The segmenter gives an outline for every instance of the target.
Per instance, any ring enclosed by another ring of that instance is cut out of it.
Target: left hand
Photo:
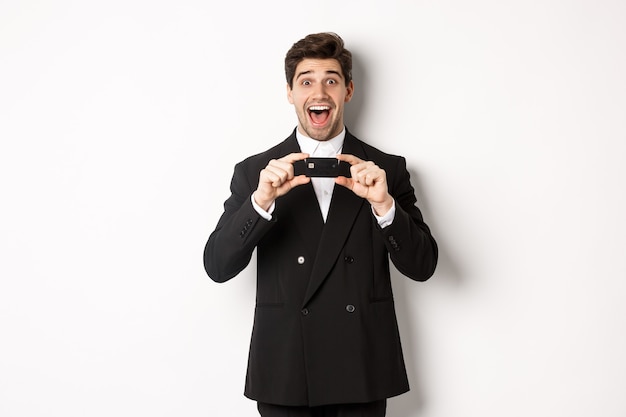
[[[393,205],[393,199],[388,192],[387,180],[385,171],[379,167],[372,161],[364,161],[354,155],[346,154],[337,154],[337,159],[350,163],[351,178],[347,178],[342,176],[336,178],[335,182],[351,190],[358,196],[367,199],[377,215],[382,217]]]

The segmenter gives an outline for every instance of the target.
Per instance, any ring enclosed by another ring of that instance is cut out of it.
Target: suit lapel
[[[317,250],[317,254],[305,296],[303,306],[308,303],[328,276],[340,253],[349,235],[350,231],[365,200],[357,196],[350,190],[337,184],[334,189],[326,224],[324,225]],[[365,157],[363,150],[354,138],[347,132],[342,152],[355,155],[361,158]],[[311,185],[311,189],[315,203],[318,204]]]
[[[324,225],[322,217],[312,185],[310,183],[295,188],[285,195],[277,205],[277,217],[284,220],[294,226],[300,236],[300,242],[303,242],[307,250],[307,257],[313,260],[317,252],[321,234]]]
[[[285,219],[289,219],[289,223],[294,225],[306,247],[308,253],[307,257],[314,259],[316,255],[320,238],[324,225],[323,220],[315,192],[311,183],[309,183],[295,188],[285,195],[281,197],[276,206],[276,214],[278,218]],[[294,129],[294,133],[283,143],[278,153],[281,157],[293,152],[302,152],[297,141]]]

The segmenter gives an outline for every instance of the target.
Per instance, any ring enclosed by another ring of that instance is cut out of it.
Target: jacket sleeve
[[[224,282],[234,277],[248,265],[256,246],[265,233],[273,226],[275,220],[269,221],[262,218],[255,210],[251,201],[251,195],[257,185],[251,183],[250,178],[254,176],[241,163],[236,165],[230,187],[231,194],[224,204],[224,211],[215,229],[210,235],[204,250],[204,268],[211,279],[217,282]]]
[[[390,193],[396,202],[396,213],[392,224],[381,230],[391,260],[399,272],[416,281],[424,281],[431,277],[435,270],[438,258],[438,248],[436,242],[424,220],[420,211],[416,204],[417,200],[410,180],[410,176],[406,168],[405,158],[398,157],[389,186]]]

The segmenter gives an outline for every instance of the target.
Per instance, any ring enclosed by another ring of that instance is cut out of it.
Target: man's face
[[[354,88],[351,80],[347,87],[339,62],[334,59],[305,59],[296,66],[292,89],[287,84],[288,99],[290,103],[294,105],[297,114],[299,131],[311,138],[320,141],[326,141],[336,136],[343,130],[344,124],[343,118],[344,110],[344,104],[351,100]]]

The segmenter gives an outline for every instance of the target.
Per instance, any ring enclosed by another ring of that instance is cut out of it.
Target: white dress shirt
[[[345,128],[339,135],[327,141],[318,141],[307,137],[297,132],[296,136],[302,152],[307,153],[314,157],[334,157],[341,152],[345,135]],[[313,177],[311,180],[320,208],[325,223],[326,221],[335,184],[334,178],[321,178]]]

